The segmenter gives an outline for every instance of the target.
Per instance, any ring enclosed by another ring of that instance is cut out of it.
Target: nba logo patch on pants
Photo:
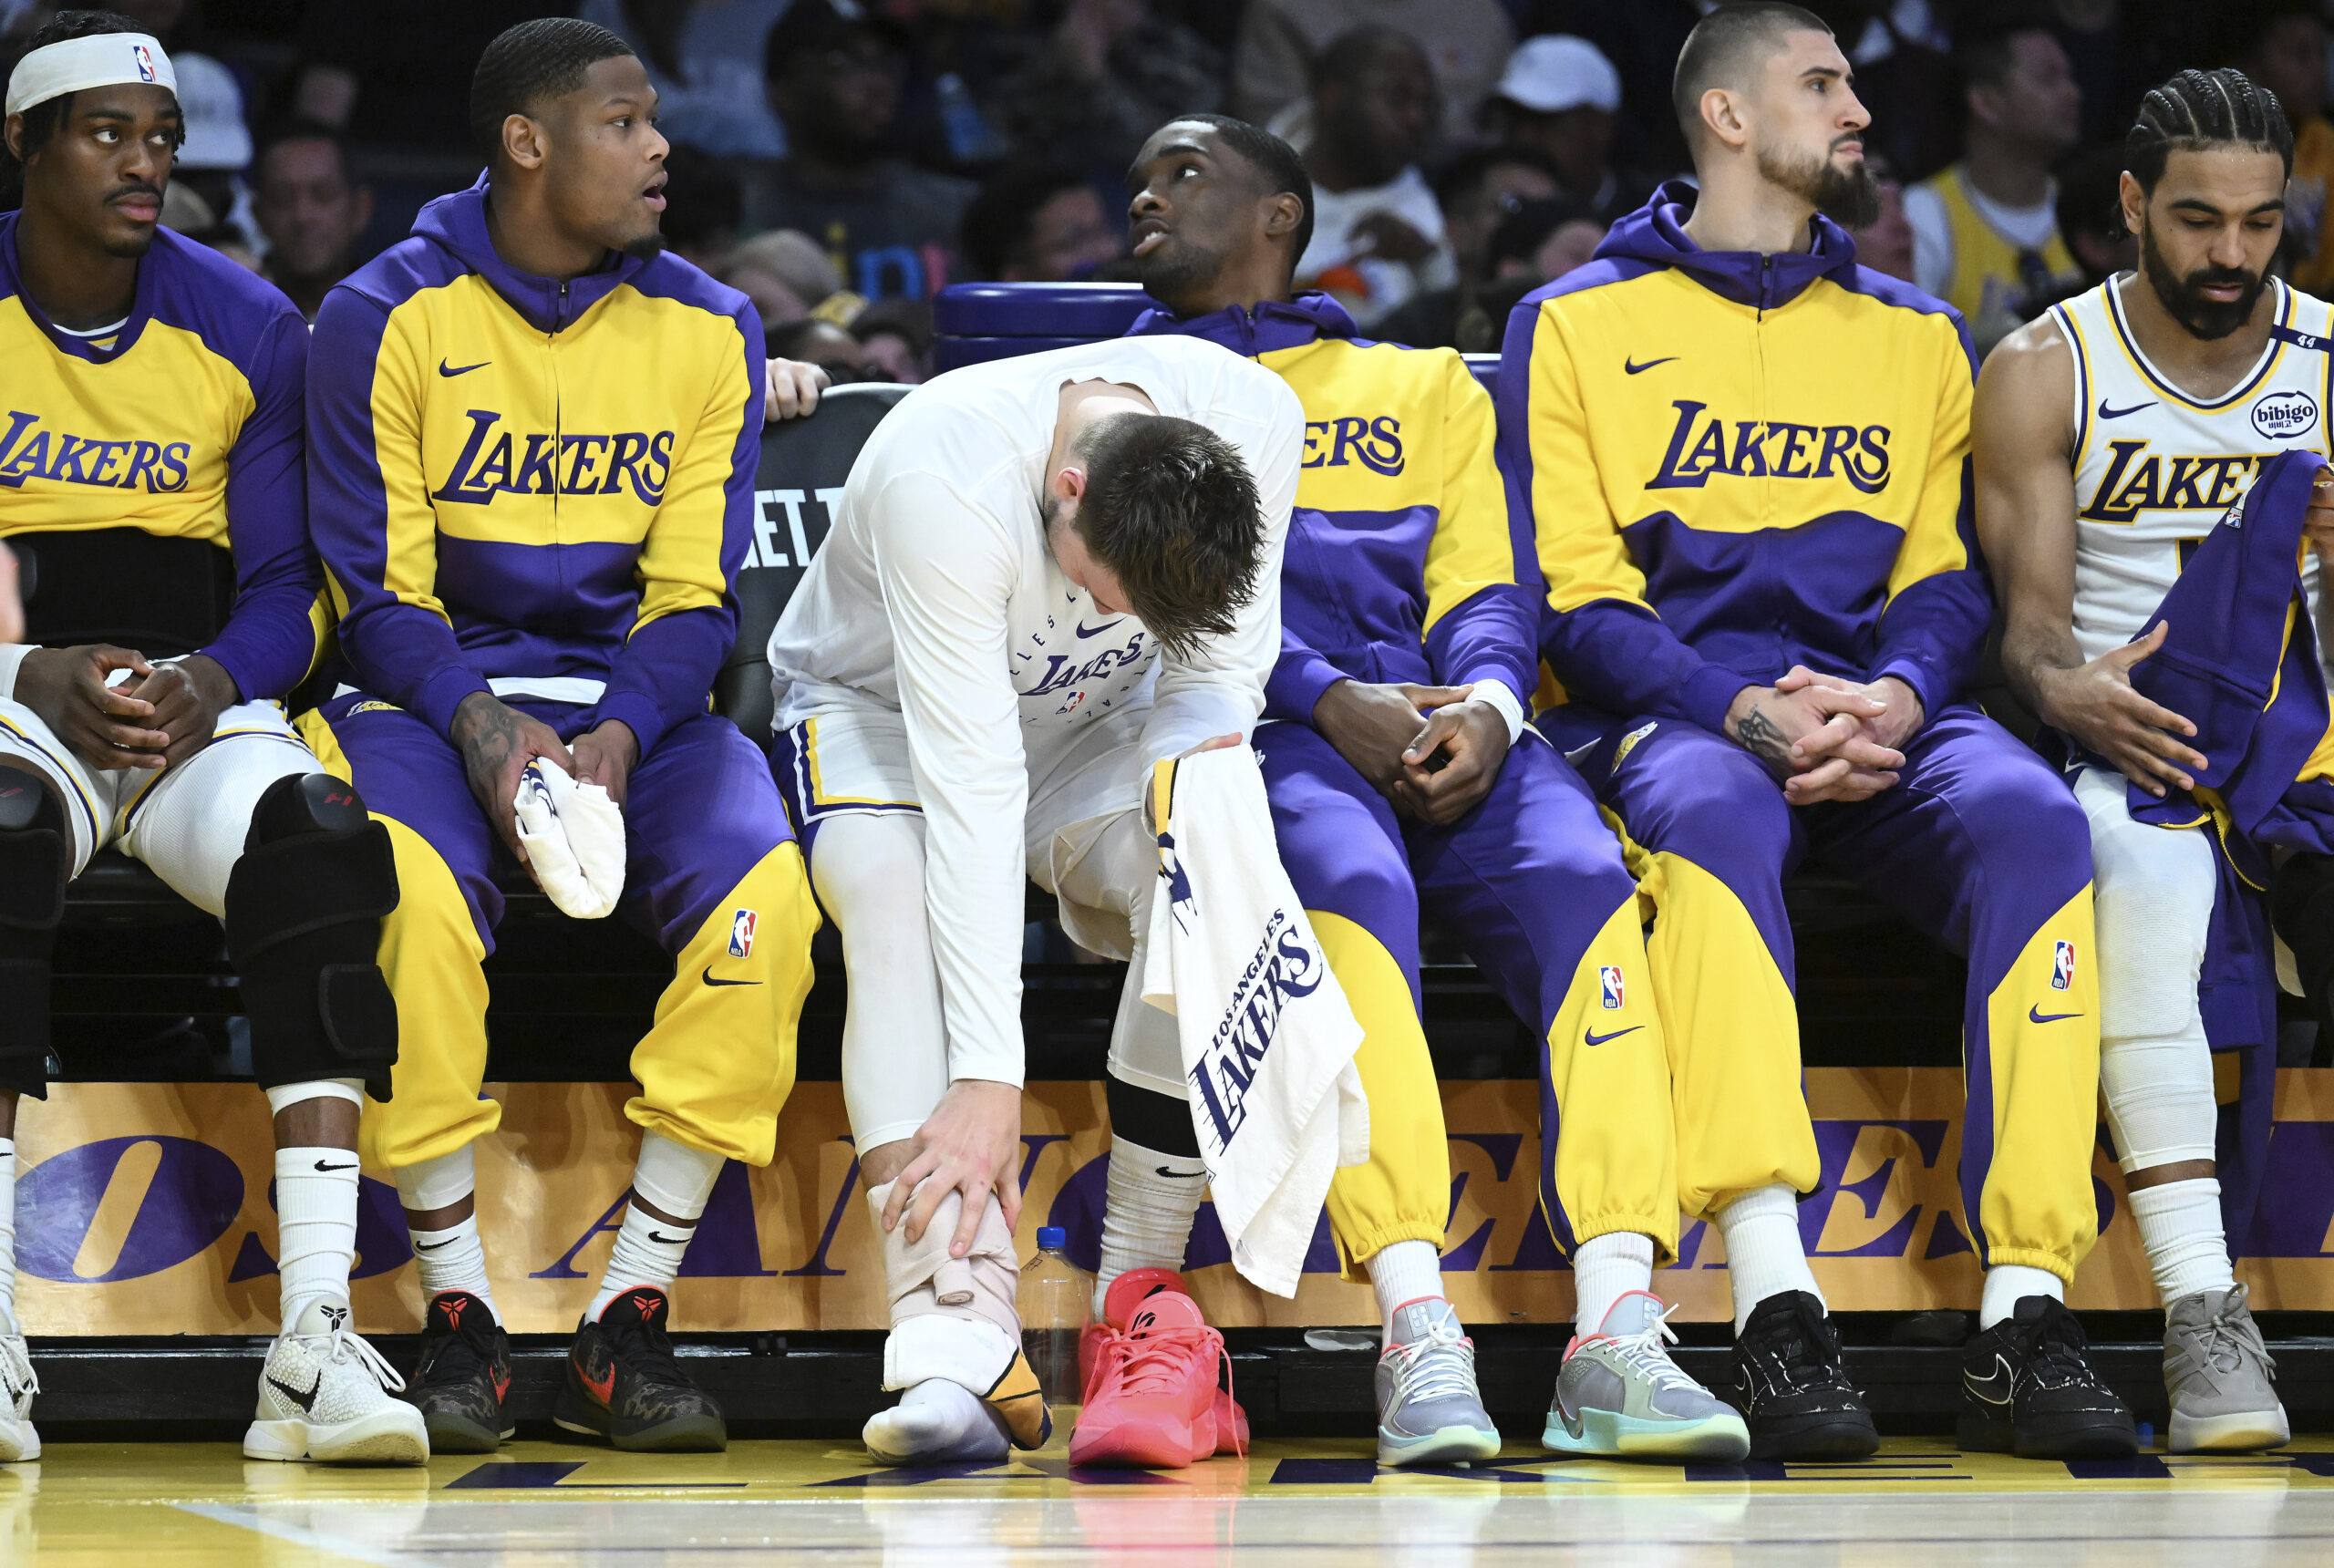
[[[1623,969],[1617,965],[1601,965],[1599,969],[1601,1005],[1606,1010],[1619,1010],[1625,1006],[1626,995]]]
[[[738,909],[734,913],[728,951],[731,957],[741,959],[749,956],[753,946],[758,913],[750,909]]]
[[[2077,961],[2075,944],[2066,940],[2058,940],[2055,944],[2054,966],[2051,987],[2063,992],[2071,988],[2074,977]]]

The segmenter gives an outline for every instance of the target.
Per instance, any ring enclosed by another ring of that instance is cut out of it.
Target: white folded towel
[[[513,803],[519,837],[540,886],[563,913],[578,919],[600,919],[612,912],[622,895],[625,873],[625,832],[621,810],[603,787],[595,783],[579,784],[559,766],[538,758],[524,769]]]
[[[1363,1035],[1279,861],[1260,769],[1253,750],[1244,744],[1159,765],[1153,799],[1167,796],[1159,811],[1162,887],[1152,902],[1141,999],[1176,1016],[1187,1091],[1217,1213],[1239,1273],[1265,1290],[1293,1296],[1336,1168],[1368,1160],[1368,1107],[1353,1057]]]

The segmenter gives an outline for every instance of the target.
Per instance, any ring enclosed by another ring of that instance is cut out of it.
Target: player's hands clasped
[[[1736,696],[1726,718],[1725,734],[1756,756],[1783,783],[1787,799],[1794,806],[1867,799],[1896,784],[1904,760],[1902,752],[1874,738],[1864,727],[1887,715],[1892,704],[1860,684],[1820,676],[1802,665],[1783,677],[1792,688],[1747,686]],[[1915,701],[1912,725],[1919,717]]]
[[[1467,701],[1472,687],[1364,683],[1348,678],[1335,682],[1318,697],[1312,716],[1314,726],[1373,789],[1389,797],[1405,776],[1404,756],[1426,733],[1429,714]]]
[[[163,769],[173,737],[157,722],[156,703],[108,687],[107,680],[115,671],[129,670],[139,680],[154,674],[154,666],[139,652],[106,644],[59,649],[40,649],[27,655],[19,667],[14,697],[34,711],[84,764],[98,772],[130,768],[150,770]]]
[[[1022,1091],[1018,1086],[986,1080],[960,1079],[953,1083],[911,1141],[914,1152],[895,1180],[881,1222],[887,1232],[905,1222],[910,1242],[919,1241],[946,1193],[956,1191],[962,1198],[962,1220],[949,1246],[952,1257],[965,1257],[976,1239],[988,1191],[997,1192],[1007,1228],[1017,1227],[1022,1201],[1018,1181],[1021,1151]]]
[[[1793,753],[1807,769],[1786,782],[1786,797],[1795,805],[1830,799],[1863,799],[1894,785],[1905,746],[1925,720],[1924,705],[1908,683],[1892,676],[1866,684],[1796,665],[1777,682],[1776,690],[1784,696],[1817,688],[1843,694],[1881,706],[1880,713],[1838,711],[1830,715],[1816,734],[1794,742]]]
[[[1494,784],[1512,739],[1505,717],[1487,701],[1461,700],[1437,707],[1427,717],[1424,727],[1400,756],[1400,775],[1389,796],[1399,810],[1436,825],[1450,825],[1480,803]]]
[[[2194,789],[2192,771],[2208,768],[2207,758],[2184,742],[2197,736],[2196,727],[2185,717],[2149,700],[2131,686],[2130,671],[2164,645],[2169,623],[2160,623],[2147,635],[2075,667],[2038,668],[2035,675],[2038,717],[2121,771],[2130,780],[2161,799],[2170,788]]]
[[[242,700],[238,686],[223,666],[207,655],[199,654],[154,668],[150,675],[134,676],[118,686],[117,694],[151,704],[152,713],[149,722],[170,738],[163,757],[169,766],[181,766],[211,743],[222,714]]]
[[[574,776],[577,763],[550,727],[506,705],[490,693],[477,692],[465,698],[455,713],[450,737],[462,754],[470,786],[506,845],[523,864],[527,857],[518,840],[514,806],[520,778],[527,765],[541,757]]]

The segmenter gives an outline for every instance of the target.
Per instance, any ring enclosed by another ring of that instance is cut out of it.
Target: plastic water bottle
[[[1079,1343],[1089,1322],[1092,1279],[1067,1258],[1067,1232],[1060,1226],[1042,1226],[1037,1231],[1038,1253],[1021,1271],[1018,1288],[1018,1308],[1023,1326],[1026,1354],[1040,1383],[1046,1401],[1056,1410],[1056,1427],[1065,1431],[1071,1421],[1060,1412],[1082,1403],[1082,1389],[1079,1366]]]

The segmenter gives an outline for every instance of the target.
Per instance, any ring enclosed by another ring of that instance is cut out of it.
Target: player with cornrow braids
[[[2289,1435],[2263,1340],[2233,1271],[2226,1232],[2250,1214],[2264,1151],[2275,1037],[2275,979],[2263,942],[2232,944],[2229,933],[2261,923],[2260,898],[2236,872],[2264,849],[2215,830],[2214,799],[2235,758],[2196,723],[2134,689],[2134,673],[2179,657],[2183,637],[2210,631],[2161,610],[2200,545],[2266,461],[2288,450],[2329,451],[2326,413],[2334,310],[2268,274],[2281,238],[2294,138],[2276,97],[2235,69],[2190,70],[2147,92],[2126,139],[2120,213],[2139,242],[2140,268],[2061,304],[2002,343],[1980,377],[1974,411],[1978,530],[2009,615],[2002,658],[2010,683],[2058,736],[2069,779],[2090,823],[2095,868],[2102,1089],[2132,1209],[2164,1305],[2174,1452],[2270,1447]],[[2214,1052],[2240,1066],[2237,1115],[2224,1136]],[[2334,511],[2313,505],[2306,526],[2313,540],[2334,541]],[[2315,942],[2296,939],[2307,974],[2334,932],[2319,919]],[[1984,1336],[1972,1346],[1973,1375],[1992,1367]],[[2315,607],[2320,573],[2310,559],[2302,582]],[[2321,469],[2319,502],[2334,488]]]

